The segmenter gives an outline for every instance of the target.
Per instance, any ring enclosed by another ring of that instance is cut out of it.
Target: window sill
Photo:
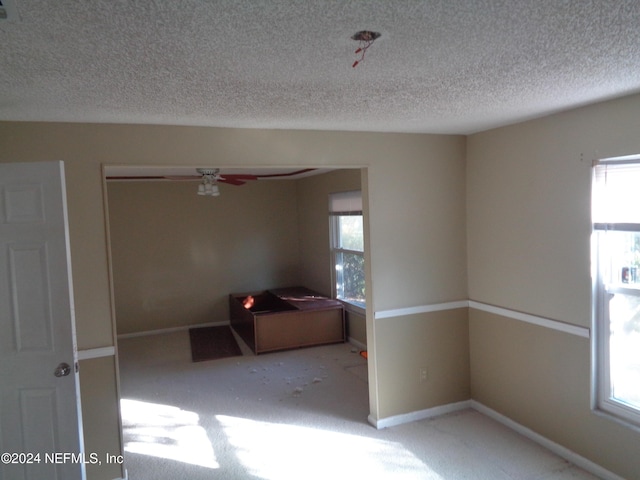
[[[634,283],[620,283],[616,284],[609,284],[605,285],[605,291],[610,294],[614,294],[619,293],[619,294],[635,296],[640,296],[640,284]]]
[[[346,311],[350,313],[358,314],[359,315],[366,316],[366,309],[363,305],[354,303],[343,299],[338,299],[343,305]]]
[[[626,418],[610,412],[599,407],[596,407],[591,410],[595,415],[604,419],[611,421],[636,432],[640,433],[640,426],[632,421]]]

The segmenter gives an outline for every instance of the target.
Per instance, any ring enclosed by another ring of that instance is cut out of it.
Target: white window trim
[[[609,359],[610,361],[610,341],[609,328],[610,322],[607,305],[608,301],[612,298],[614,293],[624,293],[640,297],[640,289],[637,289],[606,285],[602,278],[602,268],[598,265],[594,285],[595,302],[594,321],[594,333],[595,389],[595,409],[607,416],[611,416],[636,430],[640,431],[640,409],[634,408],[612,398]],[[599,242],[596,239],[596,249]]]
[[[640,289],[621,286],[617,284],[608,286],[604,278],[606,270],[603,260],[600,256],[605,239],[606,231],[640,231],[640,224],[628,223],[594,223],[593,227],[591,247],[592,255],[592,332],[592,410],[597,414],[636,431],[640,431],[640,408],[631,407],[613,398],[611,388],[610,365],[610,324],[608,303],[616,292],[640,297]],[[605,159],[602,163],[640,163],[640,156],[630,156],[617,159]],[[596,176],[594,168],[594,186]]]
[[[330,260],[332,296],[345,305],[345,309],[354,313],[362,315],[366,314],[366,305],[364,306],[345,299],[338,298],[337,294],[336,253],[345,253],[359,255],[366,261],[365,251],[354,250],[336,247],[339,243],[339,216],[352,215],[363,216],[362,205],[361,191],[350,191],[345,192],[333,193],[329,195],[330,248]]]
[[[364,314],[366,307],[342,298],[338,298],[336,284],[337,284],[336,263],[336,257],[338,253],[344,253],[357,255],[361,256],[365,259],[364,251],[354,250],[341,248],[334,246],[338,244],[338,231],[339,227],[338,222],[339,215],[333,214],[330,217],[331,247],[330,245],[331,255],[331,270],[332,292],[333,297],[338,300],[347,305],[356,313]]]

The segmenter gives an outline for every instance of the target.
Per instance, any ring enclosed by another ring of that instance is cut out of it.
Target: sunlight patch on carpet
[[[199,416],[194,412],[186,411],[174,406],[158,404],[128,399],[121,399],[121,411],[125,443],[124,450],[129,453],[145,455],[177,461],[203,467],[215,469],[220,467],[216,459],[214,451],[205,429],[199,425]]]
[[[336,465],[340,465],[340,471],[343,478],[391,478],[404,480],[415,479],[442,480],[441,476],[434,472],[411,452],[398,443],[349,434],[292,425],[271,423],[236,417],[221,415],[216,415],[230,444],[235,448],[237,457],[250,474],[265,480],[300,480],[302,473],[305,479],[325,479],[335,477]]]

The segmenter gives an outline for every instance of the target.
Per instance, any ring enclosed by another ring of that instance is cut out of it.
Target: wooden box
[[[294,287],[255,292],[230,294],[229,299],[231,326],[256,354],[272,351],[298,348],[331,343],[340,343],[345,341],[345,324],[343,307],[339,301],[330,299],[303,287]]]

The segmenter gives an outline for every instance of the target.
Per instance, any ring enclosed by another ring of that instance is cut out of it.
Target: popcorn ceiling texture
[[[133,0],[79,2],[36,0],[13,0],[19,16],[15,21],[0,21],[0,120],[140,123],[260,128],[280,128],[443,133],[470,133],[602,100],[640,91],[640,3],[636,0],[567,1],[545,0],[489,0],[315,1],[271,0],[267,1]],[[367,52],[365,60],[352,69],[358,43],[349,37],[364,29],[382,33]]]

